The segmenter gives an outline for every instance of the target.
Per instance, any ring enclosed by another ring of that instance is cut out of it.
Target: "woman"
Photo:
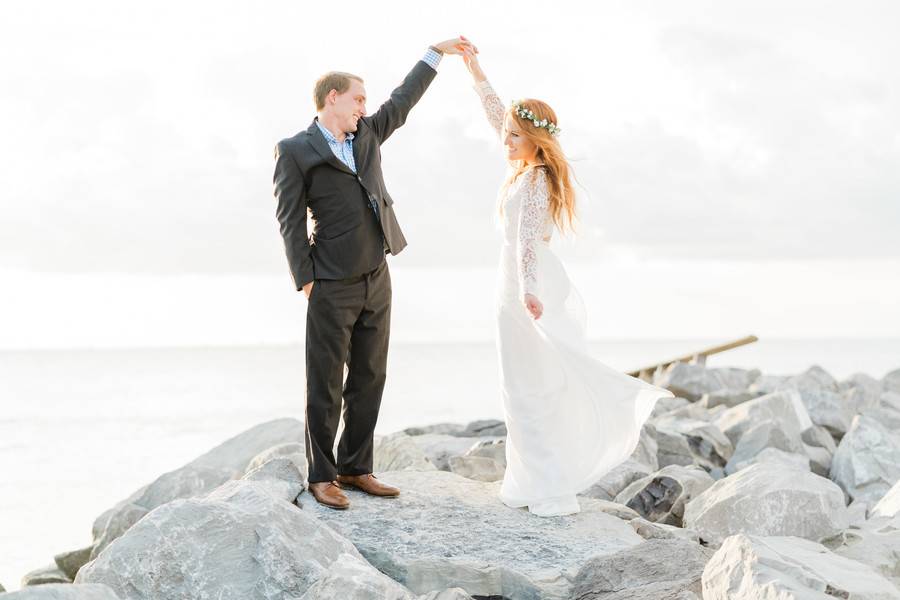
[[[499,194],[503,228],[503,243],[498,284],[497,337],[504,408],[508,434],[506,446],[507,467],[500,491],[500,499],[510,507],[526,507],[540,517],[572,514],[581,510],[576,495],[592,485],[632,454],[638,443],[641,429],[658,398],[674,396],[671,392],[614,370],[591,357],[587,347],[581,299],[549,245],[554,228],[563,233],[575,216],[575,199],[567,162],[557,139],[560,130],[555,112],[544,102],[526,98],[505,109],[486,77],[474,52],[463,55],[489,122],[504,143],[509,164],[508,177]]]

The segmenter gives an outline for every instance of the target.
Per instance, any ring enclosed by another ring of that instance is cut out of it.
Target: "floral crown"
[[[534,114],[531,110],[523,106],[517,101],[513,101],[512,106],[519,117],[526,119],[532,122],[535,127],[542,128],[546,128],[550,134],[556,136],[562,131],[556,124],[550,122],[546,119],[540,120]]]

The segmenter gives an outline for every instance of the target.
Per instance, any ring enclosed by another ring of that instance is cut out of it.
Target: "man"
[[[384,387],[390,323],[391,283],[385,253],[398,254],[406,245],[382,177],[380,147],[405,120],[432,81],[443,54],[462,54],[476,51],[469,41],[459,37],[432,46],[375,114],[366,115],[364,80],[350,73],[330,72],[318,79],[314,91],[317,115],[308,129],[278,143],[275,149],[274,193],[277,200],[277,216],[294,284],[307,297],[306,358],[306,450],[309,467],[309,490],[319,503],[339,510],[350,505],[340,486],[353,486],[376,496],[397,496],[400,490],[379,482],[372,473],[374,432]],[[343,399],[344,427],[335,461],[333,449]],[[307,237],[307,209],[316,225]],[[349,370],[345,383],[343,375],[345,362]]]

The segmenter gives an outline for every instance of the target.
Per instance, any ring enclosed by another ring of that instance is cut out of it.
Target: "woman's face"
[[[507,114],[505,118],[504,135],[504,144],[507,150],[507,160],[523,160],[530,163],[535,161],[537,150],[537,146],[522,134],[518,124],[511,114]]]

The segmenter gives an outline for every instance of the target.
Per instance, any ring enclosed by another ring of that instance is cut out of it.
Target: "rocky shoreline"
[[[818,366],[793,376],[766,375],[758,371],[677,363],[655,375],[654,382],[677,395],[658,402],[632,456],[580,496],[581,513],[545,519],[503,506],[496,496],[505,467],[505,427],[499,420],[414,427],[376,439],[375,470],[380,479],[404,490],[399,498],[376,498],[348,489],[351,509],[336,512],[316,504],[307,491],[302,422],[289,418],[258,424],[172,472],[164,474],[96,517],[91,546],[56,555],[52,564],[24,575],[20,591],[0,594],[4,599],[157,600],[190,598],[463,600],[468,598],[650,600],[794,598],[900,599],[900,368],[879,379],[859,373],[839,382]]]

